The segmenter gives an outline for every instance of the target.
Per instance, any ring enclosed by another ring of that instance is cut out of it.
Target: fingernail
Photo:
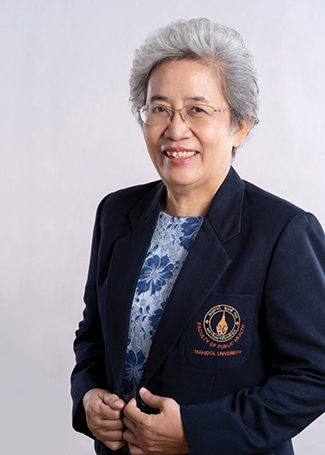
[[[139,392],[140,394],[141,395],[142,395],[147,392],[150,392],[144,387],[142,387]]]

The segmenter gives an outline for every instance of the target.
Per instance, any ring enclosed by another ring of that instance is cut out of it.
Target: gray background
[[[0,452],[7,454],[87,455],[92,453],[92,442],[71,430],[70,417],[69,377],[74,361],[72,346],[74,333],[83,310],[82,296],[88,265],[91,235],[96,205],[111,190],[158,178],[146,152],[140,129],[129,112],[128,77],[134,49],[141,45],[148,32],[178,18],[207,17],[237,29],[243,36],[255,57],[261,84],[261,123],[236,159],[235,167],[242,177],[315,213],[324,226],[325,222],[324,189],[324,73],[325,3],[321,0],[245,0],[163,0],[114,1],[106,0],[0,0],[0,53],[1,241],[1,309],[0,330],[1,362],[1,427]],[[297,455],[324,454],[323,432],[325,420],[324,415],[294,440]]]

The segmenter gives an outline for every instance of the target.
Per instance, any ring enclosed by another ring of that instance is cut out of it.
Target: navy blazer
[[[314,216],[240,179],[233,167],[216,194],[172,291],[155,335],[140,385],[148,388],[152,393],[173,398],[181,405],[181,415],[191,455],[229,454],[268,454],[285,455],[294,454],[290,439],[325,411],[325,239],[323,230]],[[122,190],[107,196],[98,207],[85,300],[84,317],[76,333],[75,348],[77,363],[72,375],[73,423],[75,429],[92,436],[86,424],[82,400],[84,394],[91,388],[103,388],[121,395],[130,309],[139,274],[150,243],[162,202],[166,196],[166,187],[159,181]],[[100,454],[123,453],[113,452],[97,440],[96,451]]]

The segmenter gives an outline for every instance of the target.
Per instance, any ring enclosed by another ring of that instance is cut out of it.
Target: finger
[[[126,403],[115,394],[107,393],[105,393],[103,398],[103,402],[107,405],[114,409],[120,410],[124,408]]]
[[[106,404],[102,403],[98,411],[99,414],[101,419],[106,420],[117,420],[122,418],[122,410],[120,409],[115,409],[110,406]]]
[[[120,431],[103,431],[99,432],[101,435],[103,440],[104,439],[110,441],[123,441],[124,439],[123,435],[124,431],[122,430],[118,430]]]
[[[89,413],[86,417],[87,423],[89,427],[92,431],[98,429],[100,429],[104,431],[114,431],[123,430],[124,426],[122,419],[106,419],[101,417],[103,416],[95,415],[91,415]]]
[[[134,398],[131,400],[130,400],[123,410],[124,416],[128,417],[131,420],[135,422],[139,421],[140,416],[143,414],[137,406],[136,401]]]
[[[125,427],[123,422],[122,419],[114,420],[102,419],[98,422],[98,426],[100,426],[105,431],[114,431],[123,430],[124,428]]]
[[[124,430],[124,425],[122,421],[111,421],[107,420],[105,421],[98,419],[96,420],[90,421],[89,424],[90,429],[94,429],[94,430],[103,432],[120,431],[120,432]]]
[[[123,439],[129,443],[137,445],[139,442],[136,436],[133,432],[128,429],[126,429],[123,433]]]
[[[125,417],[123,418],[123,422],[125,426],[126,427],[134,433],[136,432],[137,425],[131,420],[129,418]]]
[[[155,409],[160,409],[163,405],[164,399],[165,398],[160,396],[152,394],[152,393],[143,387],[142,387],[139,392],[141,398],[144,402],[146,404]]]
[[[112,450],[114,451],[118,450],[126,445],[126,442],[124,441],[114,441],[102,440],[103,443]]]
[[[129,452],[130,450],[131,455],[146,455],[147,452],[146,452],[138,446],[132,444],[128,444]]]
[[[122,441],[124,440],[123,435],[123,430],[119,430],[115,431],[106,430],[103,428],[97,427],[93,427],[95,428],[90,427],[91,430],[94,436],[98,439],[102,441],[106,440],[107,441]]]
[[[90,402],[85,408],[86,416],[87,420],[102,419],[114,420],[121,419],[122,411],[120,410],[114,409],[107,405],[102,401],[97,400],[99,401]]]

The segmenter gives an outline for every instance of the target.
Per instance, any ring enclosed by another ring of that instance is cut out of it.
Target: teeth
[[[194,151],[166,151],[166,152],[169,157],[178,158],[188,158],[193,156],[198,152]]]

